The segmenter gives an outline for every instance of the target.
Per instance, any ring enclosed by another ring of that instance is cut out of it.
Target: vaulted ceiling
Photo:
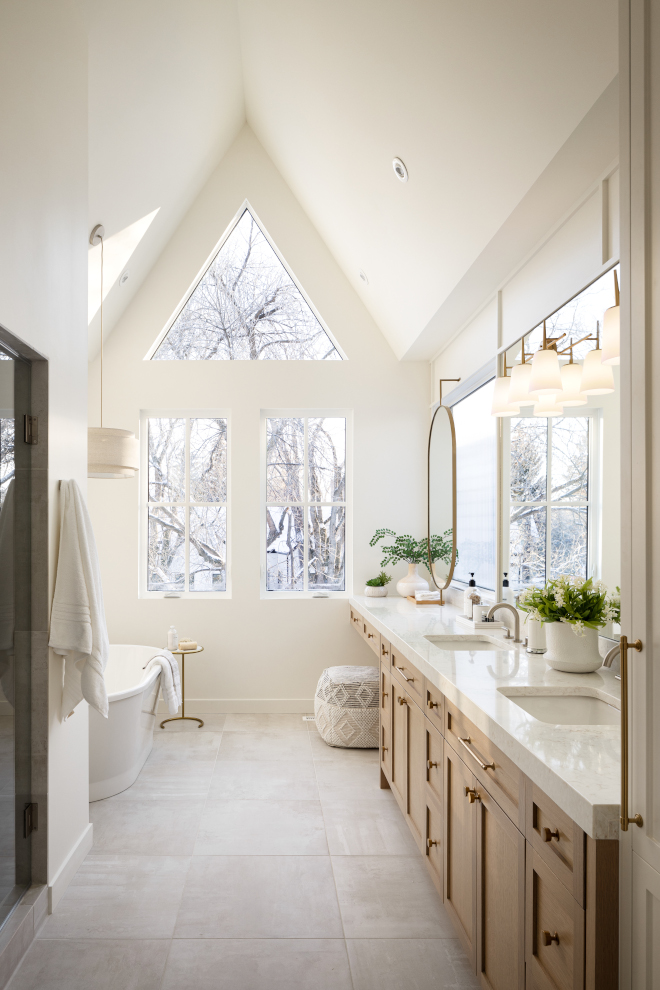
[[[110,330],[246,119],[358,292],[397,355],[431,356],[434,344],[428,333],[428,354],[414,345],[447,299],[617,73],[617,0],[469,0],[333,0],[164,0],[96,0],[90,6],[90,226],[103,221],[109,236],[160,208],[127,266],[129,281],[114,286],[106,301],[106,324]],[[411,179],[402,185],[391,170],[394,155],[404,159]]]

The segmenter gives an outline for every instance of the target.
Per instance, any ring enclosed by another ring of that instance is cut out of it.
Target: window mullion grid
[[[303,564],[304,568],[303,581],[303,589],[306,593],[309,590],[308,581],[309,530],[308,521],[309,514],[308,467],[308,417],[304,417],[304,446],[303,469],[304,473],[303,482],[303,529],[304,545]]]

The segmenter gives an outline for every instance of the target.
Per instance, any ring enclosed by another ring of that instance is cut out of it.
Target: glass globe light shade
[[[571,407],[580,406],[587,404],[588,400],[587,396],[581,391],[582,373],[582,365],[575,363],[570,363],[565,365],[561,369],[561,375],[563,387],[563,391],[557,396],[557,401],[563,405]]]
[[[535,403],[532,414],[536,417],[552,418],[563,414],[563,408],[559,403],[559,397],[554,394],[545,394]]]
[[[605,312],[603,321],[602,340],[602,364],[614,366],[620,364],[620,308],[618,305],[608,308]]]
[[[509,400],[513,403],[517,403],[521,406],[531,405],[534,401],[534,397],[529,394],[529,383],[532,372],[532,365],[527,363],[513,366],[511,370]]]
[[[587,354],[583,366],[581,390],[585,395],[593,395],[606,394],[614,392],[614,380],[612,366],[602,363],[602,356],[603,352],[599,349],[594,349]]]
[[[508,377],[498,377],[495,382],[491,412],[491,415],[498,417],[510,417],[518,414],[520,410],[518,404],[509,402],[509,394],[511,379]]]
[[[534,355],[532,362],[532,370],[529,382],[529,393],[534,399],[546,395],[555,395],[562,391],[562,385],[558,355],[555,349],[538,350]]]

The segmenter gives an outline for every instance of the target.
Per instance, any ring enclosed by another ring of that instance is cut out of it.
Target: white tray
[[[505,628],[504,623],[500,621],[486,622],[477,622],[462,615],[455,618],[457,622],[473,630],[478,630],[484,632],[492,631],[496,629]]]

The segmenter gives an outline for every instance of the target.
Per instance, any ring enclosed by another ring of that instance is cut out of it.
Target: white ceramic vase
[[[584,627],[582,636],[575,635],[571,623],[553,622],[544,624],[546,634],[547,648],[544,659],[547,664],[556,669],[567,672],[582,673],[591,672],[600,668],[603,662],[598,649],[598,630]]]
[[[378,598],[379,597],[386,597],[388,592],[387,586],[373,586],[365,585],[364,592],[365,596],[368,597]]]
[[[426,591],[430,590],[429,584],[418,572],[418,564],[408,563],[408,574],[397,582],[396,588],[398,594],[402,597],[414,596],[415,591]]]

